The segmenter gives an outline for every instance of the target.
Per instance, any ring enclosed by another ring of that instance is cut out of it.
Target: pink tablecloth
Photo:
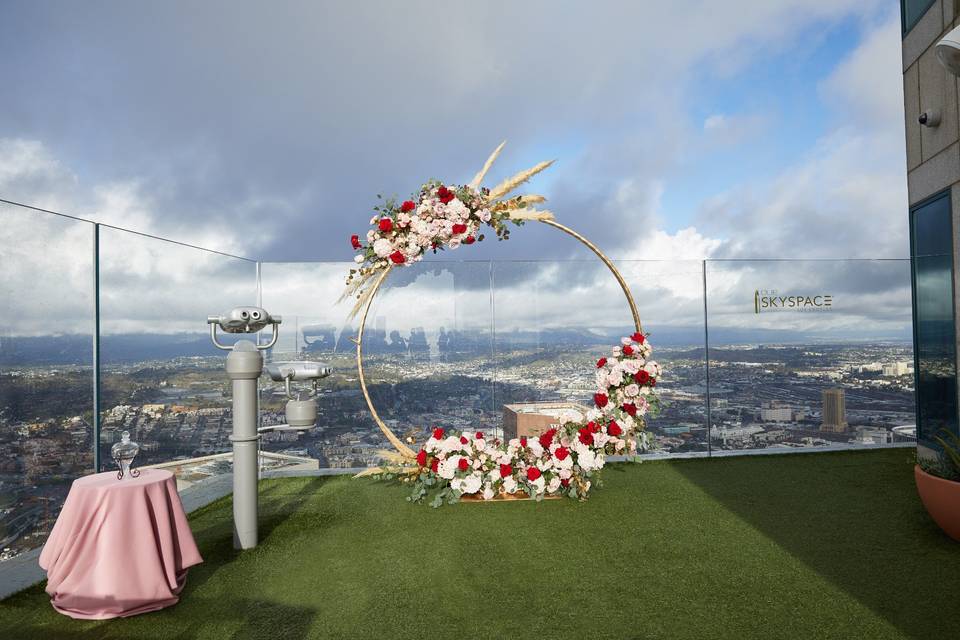
[[[185,582],[187,568],[202,562],[180,501],[173,476],[169,471],[144,469],[138,478],[117,479],[116,472],[95,474],[75,480],[63,508],[39,559],[39,564],[48,574],[47,592],[55,609],[68,616],[81,619],[101,619],[130,616],[160,609],[176,603]]]

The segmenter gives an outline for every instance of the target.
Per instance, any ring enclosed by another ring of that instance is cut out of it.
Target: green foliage
[[[946,428],[940,428],[932,438],[938,444],[940,449],[933,458],[917,455],[917,464],[926,472],[939,477],[950,480],[960,481],[960,437]]]

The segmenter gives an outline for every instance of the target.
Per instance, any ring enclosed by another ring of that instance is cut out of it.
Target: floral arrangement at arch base
[[[654,392],[662,368],[650,358],[653,349],[643,333],[637,333],[622,339],[622,344],[597,361],[595,404],[582,421],[566,420],[536,437],[522,437],[503,442],[479,432],[472,433],[447,430],[437,427],[412,461],[394,452],[380,452],[394,464],[365,471],[357,476],[372,475],[387,479],[398,479],[413,486],[409,501],[427,501],[435,507],[467,497],[485,500],[512,497],[528,497],[536,500],[564,496],[585,501],[591,489],[599,483],[599,473],[610,454],[631,457],[650,448],[651,440],[645,429],[645,418],[660,409],[658,399]]]
[[[651,438],[645,430],[645,418],[660,407],[654,391],[662,369],[650,357],[653,351],[645,333],[633,333],[596,362],[594,406],[582,420],[564,420],[536,438],[515,438],[503,443],[480,432],[468,433],[436,428],[413,460],[397,452],[380,452],[391,463],[357,475],[397,479],[412,485],[411,502],[429,501],[432,506],[456,502],[465,496],[486,500],[502,497],[528,497],[536,500],[564,496],[585,501],[609,455],[632,457],[651,446]],[[376,292],[373,277],[389,269],[418,263],[428,251],[452,250],[484,240],[482,225],[490,226],[500,241],[510,238],[509,222],[518,226],[529,220],[554,221],[553,213],[533,208],[546,199],[539,195],[510,195],[515,189],[551,165],[552,161],[542,162],[489,189],[479,186],[505,145],[501,143],[468,185],[447,185],[431,179],[407,200],[389,199],[376,208],[364,241],[356,234],[350,238],[358,267],[350,270],[343,298],[357,298],[350,315],[354,317]]]

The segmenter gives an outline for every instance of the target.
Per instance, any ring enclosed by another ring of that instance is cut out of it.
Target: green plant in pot
[[[945,428],[941,428],[932,439],[939,445],[939,450],[927,448],[928,455],[920,455],[919,448],[915,470],[915,478],[919,495],[927,511],[946,534],[960,542],[960,436]]]

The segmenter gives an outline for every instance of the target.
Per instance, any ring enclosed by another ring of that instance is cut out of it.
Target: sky
[[[430,177],[466,183],[499,141],[509,142],[487,181],[491,184],[542,159],[557,159],[528,189],[544,195],[559,221],[581,231],[617,260],[901,258],[909,256],[899,20],[896,4],[877,0],[812,0],[633,2],[83,2],[0,2],[0,75],[7,85],[0,113],[0,198],[261,260],[282,262],[351,260],[349,235],[365,232],[377,194],[405,196]],[[3,272],[4,289],[24,306],[22,332],[29,332],[31,309],[72,306],[71,316],[82,317],[87,306],[83,262],[86,230],[7,210],[0,238],[11,259]],[[245,296],[245,284],[223,287],[224,272],[244,269],[213,258],[189,258],[117,235],[105,268],[115,285],[107,303],[122,309],[113,330],[133,330],[158,298],[182,320],[195,314],[189,284],[227,300]],[[443,256],[450,259],[547,260],[590,257],[580,247],[545,226],[527,225],[504,243],[486,242]],[[849,289],[901,304],[905,284],[899,276],[884,290],[858,271],[841,285],[820,274],[809,287]],[[569,308],[568,275],[551,280],[531,266],[516,283],[542,282],[544,314]],[[692,321],[689,286],[667,283],[675,275],[660,269],[656,302]],[[745,288],[782,285],[742,269],[719,277],[716,285]],[[307,284],[327,305],[340,280]]]

